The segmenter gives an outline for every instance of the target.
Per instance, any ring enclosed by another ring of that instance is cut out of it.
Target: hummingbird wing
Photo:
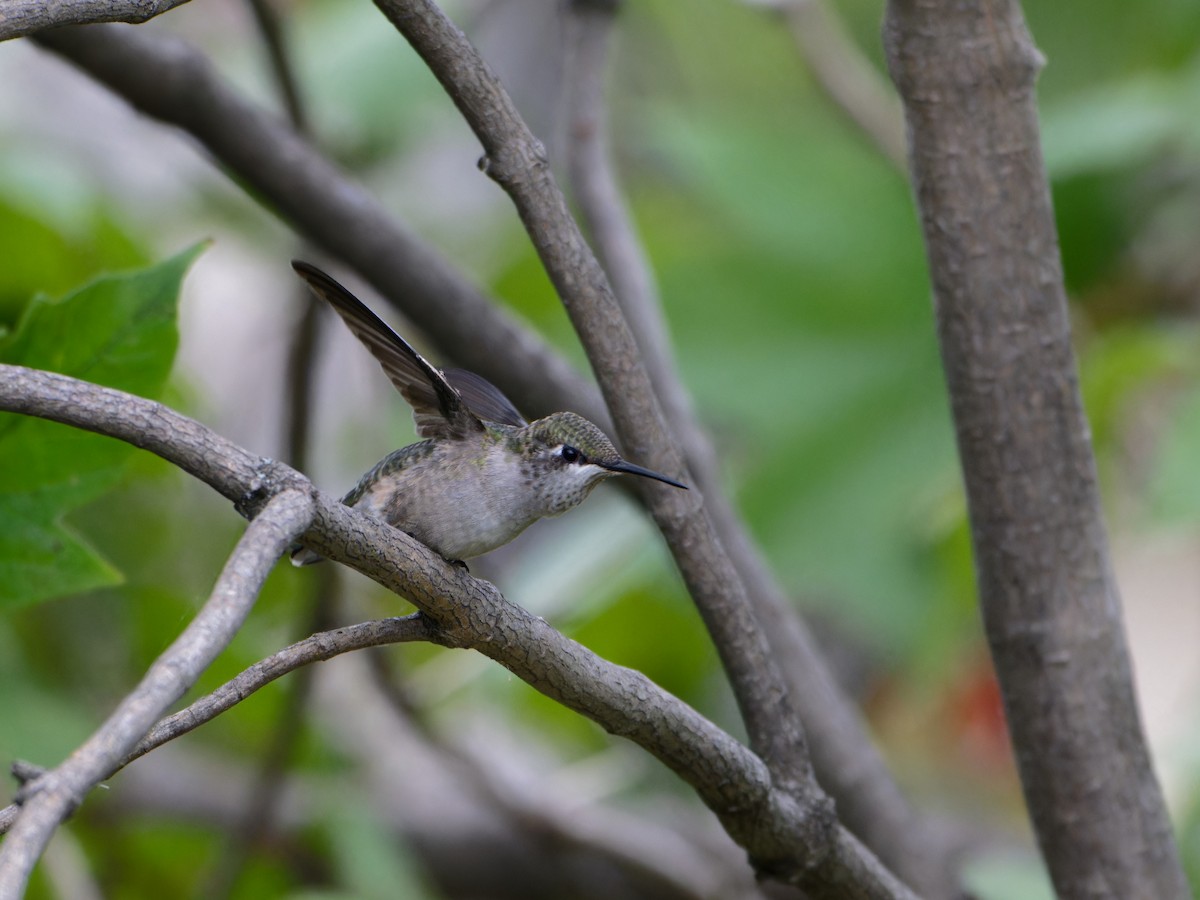
[[[446,368],[443,373],[451,385],[456,390],[473,413],[486,421],[518,427],[523,427],[529,424],[507,397],[493,384],[475,373],[467,370],[455,368]]]
[[[367,348],[380,364],[389,378],[413,409],[418,434],[425,438],[462,438],[485,429],[483,423],[443,373],[428,362],[355,296],[320,269],[303,261],[294,260],[291,265],[318,297],[329,303],[353,333]]]

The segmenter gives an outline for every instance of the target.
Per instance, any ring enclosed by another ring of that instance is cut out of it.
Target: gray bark
[[[974,4],[891,0],[884,31],[890,69],[904,101],[910,139],[910,163],[933,283],[938,331],[966,488],[981,606],[1029,809],[1041,849],[1060,897],[1181,898],[1189,895],[1141,726],[1101,508],[1089,430],[1081,402],[1052,206],[1040,149],[1034,87],[1042,63],[1015,0]]]

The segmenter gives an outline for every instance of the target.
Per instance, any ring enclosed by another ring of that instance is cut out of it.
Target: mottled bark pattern
[[[1100,506],[1090,436],[1078,389],[1054,218],[1039,145],[1034,85],[1042,60],[1031,40],[1018,2],[921,2],[894,0],[888,6],[885,40],[891,72],[904,100],[910,140],[911,167],[933,282],[939,336],[966,486],[980,595],[986,629],[1003,692],[1027,803],[1057,891],[1063,897],[1168,898],[1188,895],[1140,723]]]

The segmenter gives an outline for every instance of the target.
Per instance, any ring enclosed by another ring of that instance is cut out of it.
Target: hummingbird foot
[[[298,543],[292,545],[287,551],[293,565],[299,567],[305,566],[324,561],[324,557]]]

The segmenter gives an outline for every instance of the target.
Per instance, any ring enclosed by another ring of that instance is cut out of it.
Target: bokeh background
[[[924,256],[906,175],[847,120],[815,80],[783,14],[770,5],[643,0],[622,9],[609,81],[615,158],[660,288],[680,367],[723,458],[727,485],[797,606],[805,610],[867,714],[898,777],[921,807],[977,832],[987,851],[970,863],[970,882],[988,899],[1050,895],[1030,841],[976,609],[965,509],[937,351]],[[1147,729],[1190,873],[1200,879],[1200,100],[1200,9],[1181,0],[1037,2],[1025,4],[1033,36],[1048,60],[1038,95],[1080,364]],[[142,118],[53,55],[18,40],[0,47],[0,322],[12,328],[33,295],[64,296],[104,272],[139,269],[211,239],[188,272],[179,307],[179,352],[164,399],[257,453],[282,457],[285,355],[302,306],[288,259],[313,252],[216,169],[188,137]],[[83,871],[110,897],[191,896],[224,883],[234,896],[396,896],[446,896],[415,854],[399,852],[374,786],[420,779],[419,762],[372,769],[369,753],[410,746],[362,731],[371,715],[367,664],[342,660],[322,666],[289,762],[314,811],[286,843],[266,843],[231,866],[227,822],[165,786],[180,772],[218,794],[258,767],[290,699],[288,683],[276,684],[173,747],[149,758],[87,801],[37,875],[31,897],[72,896],[63,879]],[[97,587],[68,596],[0,601],[0,758],[55,764],[103,718],[202,602],[243,525],[227,503],[157,460],[131,453],[119,481],[65,519],[94,561]],[[370,3],[328,0],[279,7],[316,142],[418,231],[583,367],[578,343],[505,196],[474,167],[480,147],[421,63]],[[620,492],[605,487],[570,517],[537,525],[514,545],[473,566],[512,598],[609,659],[639,669],[737,734],[740,727],[711,646],[652,527]],[[668,772],[479,657],[409,645],[387,651],[383,662],[420,727],[515,785],[537,783],[558,802],[648,820],[708,815]],[[407,409],[367,355],[329,317],[318,344],[310,475],[339,494],[388,450],[414,439]],[[454,3],[449,9],[500,73],[559,166],[563,162],[562,21],[555,5],[531,2]],[[279,106],[250,10],[235,0],[198,0],[150,23],[204,46],[226,77],[267,106]],[[198,687],[207,690],[307,631],[316,575],[279,567],[244,631]],[[842,0],[833,7],[859,54],[883,77],[879,0]],[[406,612],[403,602],[350,573],[340,575],[343,620]],[[440,359],[413,328],[389,312],[398,329]]]

